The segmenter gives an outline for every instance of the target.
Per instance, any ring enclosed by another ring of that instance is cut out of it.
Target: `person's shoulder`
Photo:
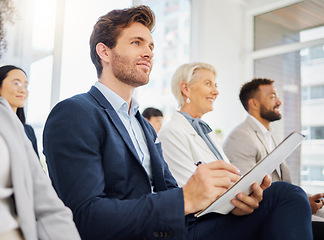
[[[177,132],[181,132],[182,130],[182,124],[179,123],[175,117],[175,114],[177,113],[174,113],[169,121],[168,121],[164,124],[163,125],[160,130],[158,134],[163,133],[163,134],[171,131],[172,132],[176,131]]]
[[[162,126],[158,134],[159,138],[164,139],[173,139],[175,138],[184,140],[188,134],[188,132],[185,126],[186,122],[184,123],[182,123],[172,118],[169,121]],[[186,119],[183,120],[187,121]]]
[[[242,122],[233,129],[229,135],[248,135],[254,131],[251,125],[248,120],[247,118],[246,120]]]
[[[234,128],[229,134],[225,140],[223,146],[225,148],[230,145],[235,144],[238,142],[243,142],[241,141],[247,142],[250,140],[246,140],[250,138],[251,138],[253,134],[253,130],[246,120],[245,120]]]
[[[82,93],[63,100],[56,104],[53,109],[52,112],[61,111],[67,111],[71,113],[73,113],[84,110],[89,109],[93,109],[93,106],[97,105],[96,101],[93,98],[89,93]]]
[[[58,103],[57,105],[70,105],[68,104],[77,105],[81,105],[87,102],[91,101],[92,98],[90,94],[88,93],[82,93],[73,96],[69,98],[67,98]]]

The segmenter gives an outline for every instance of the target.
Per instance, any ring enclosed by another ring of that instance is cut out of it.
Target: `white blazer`
[[[164,125],[162,127],[158,134],[159,139],[162,145],[163,153],[164,158],[177,182],[180,187],[184,186],[197,168],[195,163],[199,161],[206,163],[218,160],[217,159],[203,139],[198,134],[185,117],[180,112],[174,112],[170,121]],[[225,161],[229,162],[218,141],[215,133],[211,133],[211,139],[219,152]]]
[[[60,239],[81,239],[72,218],[72,213],[62,202],[58,197],[51,184],[50,180],[41,167],[38,157],[37,157],[30,141],[27,137],[24,131],[23,126],[6,100],[0,97],[0,134],[5,141],[9,151],[11,167],[11,175],[14,194],[14,199],[16,211],[19,218],[20,228],[25,240],[46,239],[51,239],[55,240]]]

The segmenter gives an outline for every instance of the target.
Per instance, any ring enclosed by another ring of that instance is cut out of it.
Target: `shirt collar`
[[[134,116],[137,112],[139,108],[139,103],[133,98],[131,99],[130,110],[128,115],[128,103],[123,99],[116,93],[103,84],[97,81],[94,85],[104,96],[112,106],[116,112],[119,112],[125,115]]]
[[[249,113],[249,116],[257,125],[260,129],[263,134],[264,135],[269,134],[267,133],[271,132],[271,129],[268,130],[261,122],[251,115]]]

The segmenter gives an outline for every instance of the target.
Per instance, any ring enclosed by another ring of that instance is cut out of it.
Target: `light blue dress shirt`
[[[132,141],[142,165],[146,171],[148,175],[152,186],[152,174],[150,158],[150,154],[148,149],[146,140],[145,135],[142,128],[135,115],[139,109],[139,105],[137,101],[132,97],[130,108],[128,107],[128,103],[124,100],[117,94],[107,87],[101,83],[97,81],[94,85],[105,97],[112,106],[117,113],[119,117],[123,123]]]

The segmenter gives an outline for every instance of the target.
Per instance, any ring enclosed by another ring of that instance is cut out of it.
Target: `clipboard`
[[[300,145],[305,136],[300,133],[296,132],[292,132],[272,151],[264,158],[261,160],[251,169],[245,174],[234,184],[224,193],[215,200],[211,205],[195,214],[195,217],[200,217],[208,213],[214,212],[226,215],[236,207],[230,202],[237,194],[241,192],[247,195],[251,195],[252,191],[251,185],[256,182],[259,184],[261,184],[266,174],[270,175],[276,168],[280,164]]]

